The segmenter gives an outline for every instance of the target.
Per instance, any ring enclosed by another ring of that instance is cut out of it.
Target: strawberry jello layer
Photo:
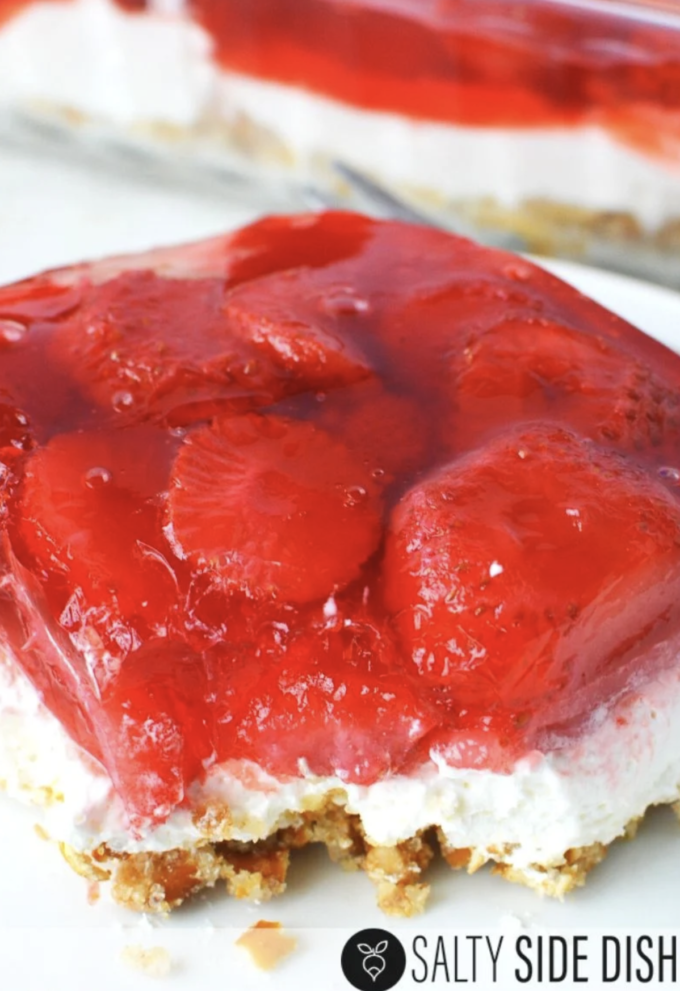
[[[677,648],[680,631],[680,358],[550,275],[519,258],[432,230],[332,213],[268,219],[213,241],[54,271],[0,290],[0,456],[2,467],[0,646],[4,653],[0,707],[14,743],[6,744],[0,778],[66,796],[57,833],[82,850],[165,851],[205,841],[259,841],[327,802],[357,820],[366,842],[390,847],[439,826],[447,850],[477,850],[510,866],[552,869],[571,849],[607,843],[651,803],[675,801],[679,750],[672,714],[679,698]],[[21,764],[44,734],[63,769],[38,782]],[[555,827],[542,847],[530,819],[533,798]],[[477,834],[463,810],[462,788],[483,825]]]
[[[490,199],[507,210],[532,204],[528,216],[537,222],[536,203],[564,204],[587,212],[559,216],[559,224],[592,225],[600,214],[630,214],[648,234],[661,233],[660,246],[673,247],[673,229],[666,226],[680,217],[680,123],[677,110],[680,63],[680,20],[654,10],[640,13],[602,3],[592,10],[571,3],[539,2],[516,10],[494,0],[453,0],[445,5],[426,0],[209,0],[123,0],[0,0],[0,85],[4,102],[40,110],[60,108],[123,131],[198,138],[201,153],[224,142],[282,174],[307,175],[328,159],[344,160],[408,191],[437,196],[436,203],[475,204],[482,217]],[[632,238],[636,225],[620,218],[610,226]],[[524,236],[532,237],[532,225],[506,215],[503,222],[521,224]],[[595,233],[605,236],[612,218],[605,215]],[[561,243],[558,224],[551,243]]]

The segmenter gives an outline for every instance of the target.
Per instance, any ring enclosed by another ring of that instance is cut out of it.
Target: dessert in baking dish
[[[599,261],[637,266],[649,275],[672,280],[671,270],[644,252],[677,253],[680,236],[680,17],[653,4],[578,3],[571,0],[531,0],[522,4],[495,0],[142,0],[3,0],[6,20],[0,34],[0,87],[6,101],[25,106],[69,110],[71,120],[95,120],[129,131],[175,138],[179,148],[188,136],[203,149],[225,145],[285,175],[319,175],[324,163],[335,158],[371,173],[389,185],[483,225],[507,227],[522,234],[534,249],[591,253]]]
[[[525,261],[433,230],[331,213],[268,219],[211,241],[54,271],[0,290],[2,522],[0,604],[0,778],[11,793],[43,800],[48,830],[80,872],[113,882],[114,896],[131,907],[164,909],[223,878],[233,893],[261,898],[282,889],[290,850],[314,841],[369,870],[387,911],[410,913],[421,907],[427,891],[421,875],[437,843],[453,867],[493,863],[504,876],[557,895],[580,883],[613,840],[631,829],[650,804],[676,802],[680,777],[680,468],[680,359],[560,281]]]

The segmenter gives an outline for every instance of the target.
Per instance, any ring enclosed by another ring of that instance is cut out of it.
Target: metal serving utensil
[[[489,245],[511,251],[520,252],[528,250],[526,243],[519,235],[493,228],[482,230],[477,226],[464,221],[459,217],[453,218],[446,214],[442,213],[436,217],[428,211],[415,207],[369,176],[344,162],[334,161],[332,165],[333,170],[343,182],[371,212],[382,217],[400,220],[405,222],[436,227],[483,242]]]

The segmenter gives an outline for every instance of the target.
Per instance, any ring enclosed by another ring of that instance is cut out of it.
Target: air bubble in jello
[[[4,319],[0,321],[0,342],[4,342],[10,344],[18,343],[24,336],[26,332],[26,325],[14,320]]]
[[[119,391],[114,394],[112,398],[112,404],[114,409],[119,412],[130,408],[134,403],[134,397],[129,391]]]
[[[97,488],[106,485],[112,481],[112,473],[107,469],[103,467],[93,467],[87,471],[84,477],[85,484],[90,488]]]
[[[331,316],[348,316],[364,314],[370,311],[370,302],[351,288],[343,287],[328,291],[323,297],[321,304],[323,310]]]
[[[527,266],[515,263],[504,266],[503,274],[515,281],[525,282],[529,280],[531,276],[531,269]]]
[[[362,504],[366,499],[368,494],[366,489],[361,486],[357,485],[349,487],[345,490],[345,495],[344,502],[347,507],[356,506]]]

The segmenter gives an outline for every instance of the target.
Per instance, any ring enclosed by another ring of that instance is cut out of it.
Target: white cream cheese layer
[[[607,844],[622,833],[627,823],[653,804],[673,802],[680,796],[680,669],[665,671],[640,690],[632,691],[611,710],[596,712],[588,732],[545,755],[535,753],[518,763],[511,774],[453,768],[437,758],[418,774],[395,776],[368,786],[347,785],[339,779],[302,775],[281,782],[244,761],[212,767],[205,783],[193,787],[190,801],[198,807],[212,800],[229,807],[232,839],[255,840],[295,821],[312,800],[334,791],[334,799],[359,816],[371,842],[391,846],[432,825],[441,827],[452,847],[472,847],[481,852],[510,845],[505,860],[517,867],[558,864],[567,850],[597,842]],[[86,851],[105,841],[114,851],[159,851],[193,844],[200,836],[188,810],[175,811],[164,825],[136,840],[127,833],[123,808],[104,771],[69,739],[55,718],[43,706],[22,674],[0,662],[0,779],[10,796],[43,804],[44,825],[52,837]],[[678,642],[656,648],[669,656],[677,656]]]
[[[0,28],[0,103],[14,107],[42,105],[62,109],[117,126],[130,127],[148,122],[176,128],[196,127],[206,111],[215,86],[210,40],[204,31],[178,15],[181,5],[174,0],[156,3],[157,12],[149,14],[128,14],[110,0],[39,0],[24,7]]]
[[[450,200],[474,200],[490,196],[509,208],[531,198],[543,198],[600,211],[630,211],[651,229],[680,214],[680,175],[679,168],[631,150],[597,127],[527,129],[459,126],[416,121],[397,114],[361,110],[298,88],[264,81],[221,70],[213,60],[211,37],[184,14],[185,0],[156,0],[152,14],[126,13],[110,0],[39,0],[28,5],[0,28],[0,104],[59,107],[125,130],[164,125],[190,138],[202,124],[215,125],[227,139],[245,126],[252,139],[253,125],[263,131],[265,153],[279,146],[296,169],[305,170],[317,159],[340,159],[399,186],[416,188]]]

